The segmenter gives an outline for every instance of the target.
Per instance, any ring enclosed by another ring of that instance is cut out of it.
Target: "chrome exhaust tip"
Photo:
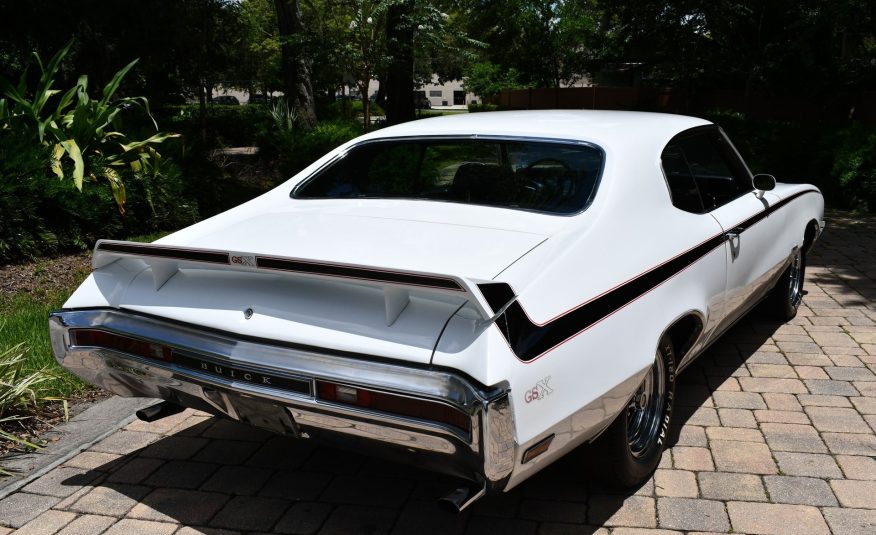
[[[186,409],[184,407],[165,401],[163,401],[156,404],[137,411],[135,414],[138,419],[145,422],[153,422],[163,418],[177,414]]]
[[[464,486],[456,489],[450,492],[445,496],[439,499],[439,506],[447,511],[454,513],[461,512],[474,503],[486,494],[486,486],[479,489],[468,486]]]

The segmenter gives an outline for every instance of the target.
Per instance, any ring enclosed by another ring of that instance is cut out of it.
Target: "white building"
[[[416,91],[416,94],[429,100],[432,108],[466,108],[468,104],[476,103],[480,102],[480,98],[472,93],[464,91],[462,80],[457,80],[449,81],[443,84],[438,84],[438,77],[433,75],[432,82],[425,85]]]

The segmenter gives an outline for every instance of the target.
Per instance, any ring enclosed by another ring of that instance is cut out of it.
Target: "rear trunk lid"
[[[214,230],[178,245],[101,241],[96,247],[94,260],[95,274],[68,302],[67,307],[101,305],[80,292],[98,291],[107,305],[259,339],[427,364],[446,321],[464,305],[486,320],[494,314],[476,285],[488,281],[546,239],[542,234],[422,221],[403,221],[332,214],[294,213],[281,218],[261,214]]]
[[[543,234],[465,224],[379,217],[372,215],[296,211],[280,214],[264,214],[228,224],[193,240],[188,245],[201,248],[240,251],[250,251],[281,257],[301,258],[334,263],[381,267],[404,271],[450,274],[477,279],[489,280],[546,238]]]

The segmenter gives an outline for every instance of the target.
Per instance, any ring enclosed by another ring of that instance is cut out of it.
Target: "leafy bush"
[[[130,141],[125,134],[119,131],[117,118],[122,111],[131,107],[142,107],[151,120],[147,100],[142,97],[127,97],[111,101],[123,79],[138,60],[133,61],[116,73],[108,84],[102,88],[100,99],[92,99],[88,93],[88,76],[80,76],[76,85],[65,92],[52,89],[62,61],[72,45],[71,40],[49,62],[45,68],[36,52],[33,57],[39,69],[39,79],[32,91],[27,87],[28,73],[26,67],[15,87],[2,78],[0,84],[7,99],[0,99],[0,128],[7,129],[32,137],[35,143],[48,145],[51,149],[51,170],[60,179],[71,173],[75,187],[81,192],[87,175],[93,183],[103,178],[108,184],[121,214],[125,212],[126,192],[122,173],[127,170],[133,173],[148,173],[160,155],[155,147],[176,134],[158,133],[140,141]],[[49,106],[50,102],[55,104],[54,110]],[[55,94],[60,94],[60,98],[54,99]]]
[[[38,201],[46,195],[42,183],[52,180],[44,175],[50,161],[49,148],[34,144],[28,139],[0,130],[0,261],[33,256],[52,251],[57,245],[57,238],[49,230],[37,211]]]
[[[109,102],[131,64],[120,71],[102,91],[100,99],[92,99],[87,92],[87,78],[81,76],[76,86],[64,93],[53,89],[54,79],[66,51],[66,46],[44,68],[39,61],[40,77],[35,89],[28,91],[26,71],[15,88],[6,82],[3,89],[9,100],[0,98],[0,263],[11,262],[72,248],[84,249],[100,237],[122,237],[130,231],[144,232],[186,224],[197,218],[197,205],[192,201],[176,164],[161,156],[154,147],[171,135],[149,133],[140,141],[128,141],[125,134],[156,129],[144,99],[121,99]],[[135,122],[122,129],[121,117],[124,112]],[[82,187],[100,181],[111,187]]]
[[[48,400],[41,388],[42,384],[46,383],[56,378],[58,371],[47,368],[32,370],[27,369],[26,349],[21,343],[5,350],[0,351],[0,423],[5,423],[26,418],[22,414],[34,409],[42,402]],[[11,440],[33,448],[39,447],[7,431],[0,429],[0,439]]]
[[[173,161],[163,160],[158,163],[150,176],[136,175],[129,181],[128,186],[132,193],[125,221],[124,233],[128,235],[154,232],[169,229],[176,229],[191,225],[200,219],[199,205],[189,183],[179,166]]]
[[[814,121],[810,122],[793,122],[749,119],[742,113],[714,112],[707,115],[708,119],[722,126],[753,171],[774,174],[779,182],[800,183],[812,183],[820,188],[828,205],[837,208],[876,212],[876,128],[852,122],[836,123]]]
[[[497,111],[501,108],[495,104],[483,103],[475,104],[473,103],[468,105],[468,111],[471,113],[480,112],[484,112]]]
[[[256,105],[226,106],[220,105],[208,105],[205,121],[205,130],[207,147],[224,146],[253,146],[262,134],[272,126],[273,120],[268,107]],[[173,130],[181,134],[189,145],[200,143],[201,135],[200,112],[198,104],[168,106],[157,111],[156,115]]]
[[[296,125],[296,111],[290,108],[285,98],[277,100],[269,106],[270,114],[276,129],[281,132],[292,133]]]
[[[266,134],[259,144],[263,158],[276,160],[279,169],[284,179],[293,175],[336,147],[362,134],[362,127],[358,123],[342,121],[322,122],[315,128],[305,133],[296,130],[290,133],[274,130]]]
[[[350,121],[364,117],[363,102],[359,99],[333,101],[317,109],[320,120],[332,122],[342,120]],[[370,107],[370,116],[386,116],[385,110],[375,102],[371,102]]]
[[[490,99],[502,91],[512,89],[521,89],[533,87],[532,83],[524,83],[520,81],[520,73],[512,67],[506,70],[501,66],[487,61],[471,64],[465,70],[463,76],[463,86],[466,91],[475,94],[484,99]]]
[[[0,264],[59,253],[65,250],[87,248],[99,238],[120,238],[130,234],[186,226],[198,219],[198,206],[187,189],[187,184],[175,162],[164,159],[160,160],[150,175],[132,174],[126,180],[128,195],[127,211],[123,219],[114,208],[114,200],[110,188],[85,188],[80,194],[71,181],[61,181],[47,172],[46,165],[51,156],[48,149],[8,132],[0,132]]]
[[[853,125],[842,130],[832,136],[832,145],[835,149],[831,175],[838,180],[843,200],[847,207],[857,211],[867,211],[876,214],[876,128],[867,128],[861,125]]]

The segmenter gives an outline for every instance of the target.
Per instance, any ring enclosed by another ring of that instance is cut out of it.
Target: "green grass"
[[[0,300],[0,353],[20,344],[25,355],[24,368],[26,372],[48,369],[53,377],[33,387],[37,398],[67,398],[86,389],[85,383],[64,371],[57,365],[52,354],[48,331],[48,324],[47,320],[49,313],[60,308],[74,288],[53,290],[43,298],[36,298],[23,292]],[[77,280],[84,279],[84,275]]]
[[[159,231],[146,234],[140,235],[128,238],[128,241],[132,241],[145,243],[149,243],[159,239],[169,234],[169,231]]]
[[[11,295],[0,295],[0,354],[20,344],[22,348],[9,354],[25,353],[25,361],[23,367],[25,373],[43,370],[51,377],[32,386],[35,397],[39,399],[49,399],[68,398],[89,388],[87,384],[60,368],[53,357],[48,331],[48,315],[53,311],[60,309],[68,297],[89,274],[90,270],[84,269],[74,274],[73,283],[68,286],[31,288],[31,292],[21,292]],[[130,237],[130,241],[151,242],[167,234],[167,232],[157,232],[152,234]],[[33,265],[33,271],[37,274],[46,269],[47,264],[54,261],[50,259],[43,259]],[[5,408],[0,406],[0,416]],[[12,415],[16,412],[14,408],[10,408]]]

